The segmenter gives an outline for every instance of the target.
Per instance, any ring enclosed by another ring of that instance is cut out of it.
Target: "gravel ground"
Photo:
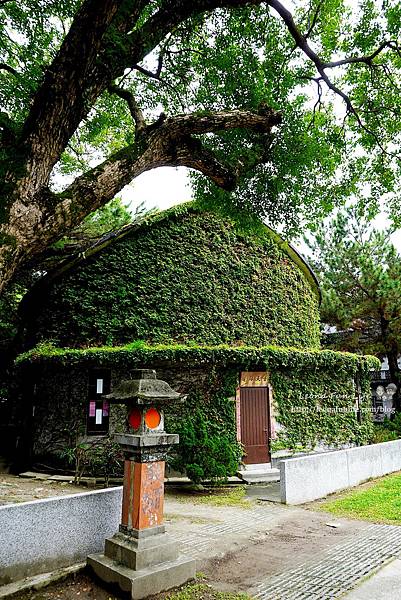
[[[39,479],[23,478],[12,475],[0,473],[0,506],[5,505],[58,496],[85,492],[89,491],[87,487],[76,486],[67,482],[59,481],[53,481],[46,479]]]

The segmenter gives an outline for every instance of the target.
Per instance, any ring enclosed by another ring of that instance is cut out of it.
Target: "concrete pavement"
[[[401,598],[401,587],[397,582],[397,570],[401,573],[401,527],[388,525],[378,525],[360,521],[335,518],[331,515],[298,507],[294,508],[265,502],[247,509],[230,507],[217,507],[178,503],[170,498],[167,503],[167,519],[170,533],[179,539],[184,553],[198,560],[198,569],[206,574],[208,583],[217,589],[234,592],[245,592],[260,600],[326,600],[340,598],[352,600],[392,600]],[[371,579],[364,579],[375,573]]]
[[[381,568],[377,573],[365,580],[353,590],[344,596],[344,600],[399,600],[401,597],[401,558],[396,558]]]
[[[337,518],[330,514],[299,507],[290,507],[269,502],[275,495],[273,485],[249,488],[250,506],[216,506],[195,502],[190,495],[168,493],[166,499],[166,523],[169,533],[179,541],[182,553],[197,560],[197,570],[205,574],[210,585],[219,590],[237,592],[245,592],[260,600],[326,600],[340,598],[348,600],[393,600],[401,597],[401,527],[389,525],[378,525],[360,521]],[[265,501],[257,503],[258,497]]]

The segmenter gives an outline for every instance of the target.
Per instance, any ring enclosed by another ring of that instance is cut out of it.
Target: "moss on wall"
[[[291,258],[285,245],[265,226],[245,231],[233,220],[187,207],[164,212],[125,238],[115,242],[54,283],[46,298],[41,298],[38,316],[30,326],[32,340],[54,339],[58,344],[72,346],[89,346],[97,344],[119,344],[139,339],[153,343],[164,342],[193,342],[211,344],[258,345],[273,344],[303,348],[319,347],[318,298],[307,269],[302,270]]]

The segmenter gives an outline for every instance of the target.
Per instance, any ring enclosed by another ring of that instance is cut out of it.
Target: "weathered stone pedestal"
[[[164,527],[158,527],[147,530],[147,537],[137,537],[120,532],[115,534],[112,538],[106,540],[104,554],[90,555],[87,559],[87,563],[93,570],[97,576],[107,583],[117,584],[123,591],[130,592],[133,599],[140,599],[180,585],[195,577],[196,561],[179,555],[176,542],[163,532]]]
[[[148,379],[143,377],[143,373],[149,374],[141,370],[142,378],[133,382],[135,395],[127,393],[127,385],[123,386],[123,393],[119,389],[107,397],[112,401],[124,400],[131,409],[128,420],[132,428],[138,430],[137,434],[116,435],[114,439],[122,445],[125,455],[122,518],[119,530],[112,538],[106,539],[104,554],[88,555],[87,563],[98,577],[108,583],[116,584],[125,592],[130,592],[133,599],[140,599],[180,585],[195,577],[196,561],[179,554],[177,543],[166,532],[163,524],[165,456],[169,448],[178,442],[178,435],[164,433],[163,413],[157,416],[160,404],[167,399],[165,389],[163,395],[158,395],[151,389],[157,381],[155,374]],[[173,398],[180,396],[169,387]],[[144,406],[139,411],[138,404]],[[132,400],[138,401],[133,405]]]

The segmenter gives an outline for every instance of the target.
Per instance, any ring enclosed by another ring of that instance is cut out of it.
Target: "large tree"
[[[198,194],[218,202],[232,202],[296,225],[299,215],[324,215],[336,201],[363,188],[364,179],[369,179],[372,197],[394,190],[399,166],[399,76],[401,61],[399,38],[401,10],[397,0],[362,0],[353,8],[344,0],[294,0],[292,13],[277,0],[0,0],[0,99],[1,103],[0,290],[12,279],[18,269],[81,222],[86,215],[109,201],[128,183],[143,172],[161,166],[187,166],[207,177],[195,182]],[[392,195],[394,213],[399,208]]]
[[[401,257],[391,241],[392,229],[380,230],[373,229],[369,216],[361,207],[354,207],[340,212],[332,221],[319,227],[314,238],[309,243],[314,252],[313,263],[320,276],[322,295],[321,313],[322,323],[336,329],[325,336],[326,343],[334,349],[375,355],[380,358],[387,357],[392,380],[396,382],[401,381],[401,371],[398,365],[398,358],[401,353]]]

